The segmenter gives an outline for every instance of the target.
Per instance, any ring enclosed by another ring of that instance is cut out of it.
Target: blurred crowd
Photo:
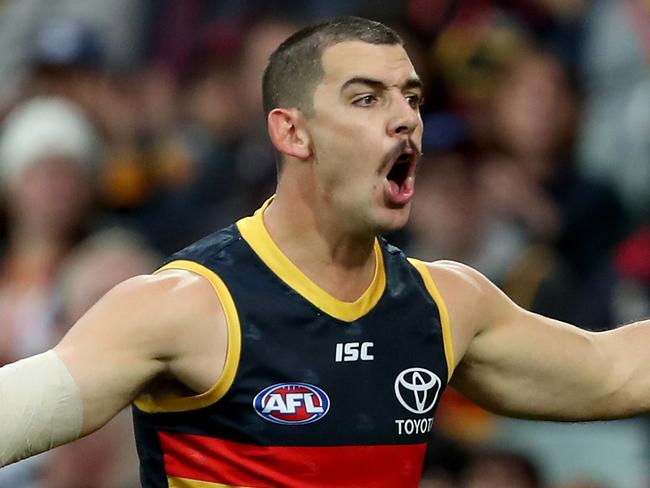
[[[383,21],[400,32],[426,88],[424,150],[410,227],[388,238],[411,254],[424,260],[454,259],[478,268],[523,307],[599,332],[650,315],[650,2],[646,0],[411,0],[388,2],[376,0],[85,0],[0,0],[0,365],[52,347],[81,314],[117,282],[155,269],[161,257],[255,210],[275,189],[275,163],[261,108],[260,80],[268,55],[285,38],[304,24],[336,15],[361,15]],[[649,427],[645,419],[597,425],[559,426],[496,418],[449,391],[439,411],[422,486],[444,488],[637,488],[650,486]],[[127,412],[97,434],[0,472],[0,487],[69,488],[128,488],[138,486],[136,461]]]

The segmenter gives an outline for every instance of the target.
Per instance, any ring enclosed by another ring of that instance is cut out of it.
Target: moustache
[[[383,158],[379,168],[380,173],[384,171],[388,165],[392,165],[401,154],[407,152],[415,154],[415,162],[417,163],[421,158],[423,153],[415,143],[409,139],[403,139],[394,146]]]

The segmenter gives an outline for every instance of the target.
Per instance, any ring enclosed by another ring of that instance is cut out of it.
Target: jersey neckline
[[[251,216],[239,220],[236,225],[243,238],[257,255],[272,272],[296,292],[323,312],[342,321],[351,322],[358,319],[368,313],[377,304],[383,293],[386,285],[386,278],[382,250],[377,238],[374,243],[375,267],[373,278],[369,286],[361,296],[353,302],[348,302],[340,300],[321,288],[304,274],[282,251],[273,240],[266,228],[263,221],[263,213],[272,201],[272,196]]]

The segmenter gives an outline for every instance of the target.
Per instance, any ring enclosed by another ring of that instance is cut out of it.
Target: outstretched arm
[[[133,400],[155,378],[165,378],[191,389],[201,389],[218,378],[220,370],[208,370],[197,363],[210,354],[213,359],[226,347],[225,327],[218,327],[221,310],[218,299],[205,279],[188,272],[167,271],[157,275],[132,278],[115,287],[83,316],[52,351],[0,368],[0,432],[0,467],[90,433],[102,426]]]
[[[516,305],[480,273],[458,263],[440,262],[429,265],[429,269],[448,307],[454,345],[459,362],[452,379],[452,385],[469,398],[488,409],[500,414],[528,418],[574,421],[619,418],[650,411],[650,348],[646,347],[650,339],[650,321],[643,321],[606,332],[594,333],[526,311]]]

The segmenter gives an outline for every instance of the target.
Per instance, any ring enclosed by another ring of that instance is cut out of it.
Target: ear
[[[306,160],[311,156],[310,141],[309,133],[306,129],[304,116],[296,109],[292,109],[276,108],[271,111],[267,118],[267,122],[268,130],[271,141],[277,150],[284,154],[294,157],[301,160]]]

